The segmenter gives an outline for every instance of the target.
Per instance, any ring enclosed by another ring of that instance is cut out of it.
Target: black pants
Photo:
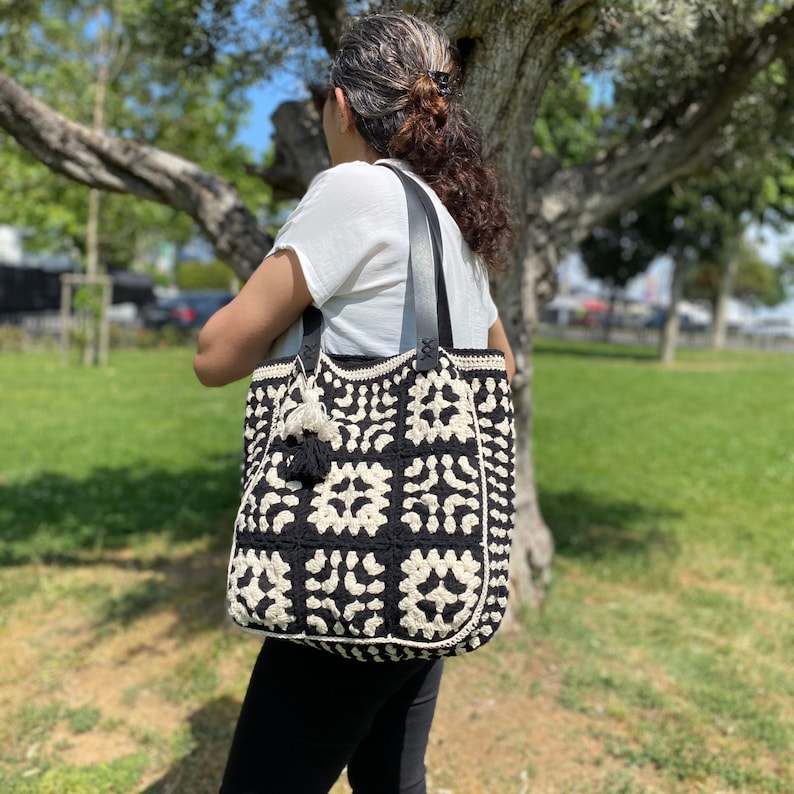
[[[220,794],[327,794],[347,764],[349,780],[355,794],[426,794],[424,757],[442,673],[442,661],[356,662],[291,642],[270,640],[265,642],[256,663],[238,721]]]

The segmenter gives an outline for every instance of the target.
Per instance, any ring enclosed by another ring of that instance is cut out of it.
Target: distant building
[[[59,309],[60,303],[60,274],[73,271],[73,261],[67,252],[57,254],[25,251],[24,243],[25,233],[21,229],[8,225],[0,225],[0,313],[7,314]]]
[[[12,226],[0,224],[0,264],[15,265],[21,265],[23,258],[22,236],[19,230]]]
[[[24,231],[12,226],[0,224],[0,314],[9,315],[9,320],[23,313],[59,310],[61,298],[61,274],[75,271],[75,259],[69,252],[44,252],[26,251],[24,244]],[[153,279],[148,275],[123,271],[110,274],[113,280],[113,303],[130,303],[141,306],[154,300]]]
[[[51,272],[72,272],[75,264],[73,257],[68,251],[52,252],[26,251],[24,243],[25,234],[24,230],[8,225],[0,224],[0,265],[39,269]]]

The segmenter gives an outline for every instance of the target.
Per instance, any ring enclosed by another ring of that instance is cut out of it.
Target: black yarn
[[[331,469],[331,446],[329,442],[320,440],[315,432],[304,431],[304,440],[295,447],[288,468],[288,473],[291,479],[298,480],[306,487],[310,487],[322,481]]]

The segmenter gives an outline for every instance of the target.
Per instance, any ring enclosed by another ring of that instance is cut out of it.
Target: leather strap
[[[448,348],[453,347],[450,315],[442,263],[443,259],[442,237],[437,213],[432,201],[424,189],[398,167],[387,163],[380,163],[397,174],[405,189],[409,218],[409,238],[411,250],[411,275],[414,289],[417,332],[417,366],[420,371],[438,367],[438,345]],[[430,239],[426,236],[429,228]]]
[[[425,371],[436,368],[439,360],[439,344],[445,347],[453,347],[450,315],[442,264],[443,254],[442,238],[437,213],[430,198],[419,185],[396,166],[386,163],[379,163],[398,175],[405,191],[409,226],[409,270],[413,285],[417,340],[416,347],[418,371]],[[322,315],[320,310],[310,305],[304,310],[303,317],[304,336],[299,354],[306,372],[316,369],[319,358]]]
[[[322,312],[316,307],[310,304],[304,311],[302,316],[303,324],[303,336],[299,355],[306,372],[314,371],[318,364],[321,345]]]

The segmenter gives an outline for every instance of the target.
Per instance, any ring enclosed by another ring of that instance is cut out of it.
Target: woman
[[[498,348],[504,352],[510,377],[514,369],[513,356],[489,292],[487,269],[502,267],[511,224],[506,200],[492,171],[483,162],[480,138],[453,93],[454,69],[448,40],[432,27],[408,15],[396,13],[358,18],[344,34],[330,73],[330,89],[322,109],[323,127],[333,166],[319,175],[277,236],[273,249],[233,301],[212,317],[201,332],[195,362],[197,377],[206,386],[220,386],[250,375],[262,359],[296,354],[302,336],[300,316],[310,302],[323,311],[322,348],[337,354],[389,356],[415,347],[413,300],[408,272],[408,226],[404,189],[389,168],[373,167],[383,158],[412,175],[429,194],[437,210],[442,231],[445,279],[456,348]],[[421,794],[426,791],[424,757],[441,676],[441,661],[357,662],[291,642],[267,640],[257,660],[232,744],[220,794],[326,794],[346,765],[354,794]]]

